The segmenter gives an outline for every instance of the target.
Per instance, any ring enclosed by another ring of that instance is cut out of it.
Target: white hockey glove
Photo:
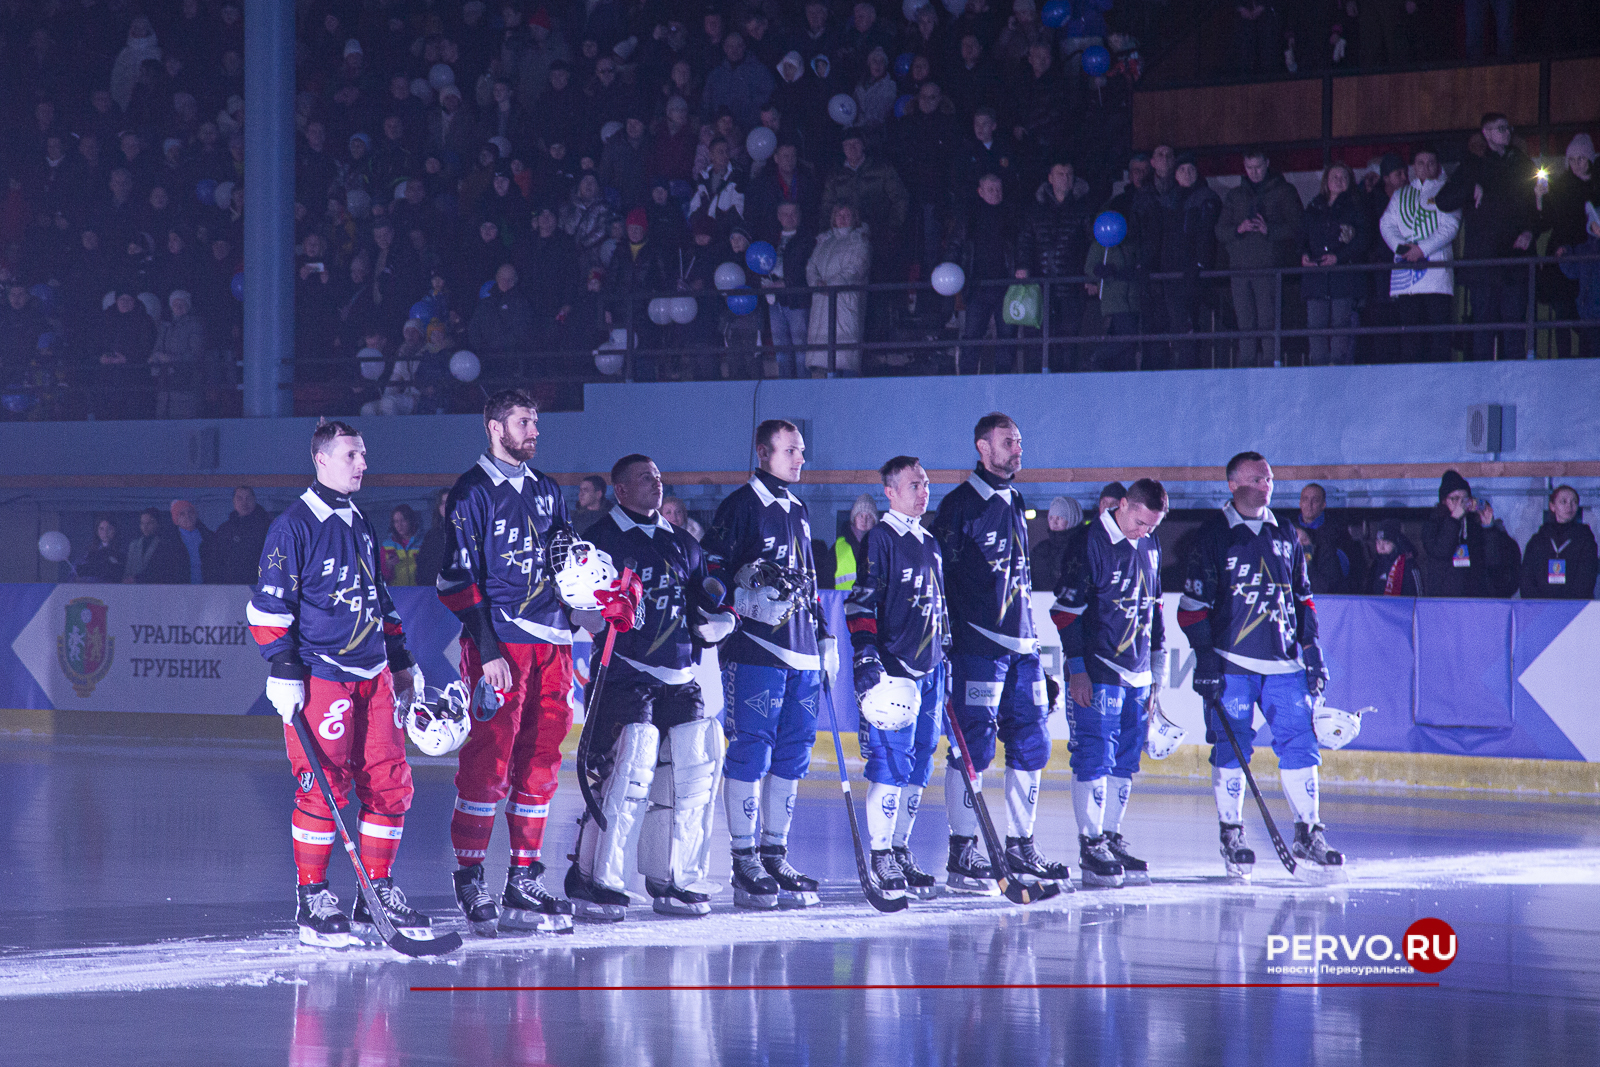
[[[265,694],[277,711],[285,725],[291,725],[296,712],[306,704],[306,685],[304,680],[273,677],[269,676],[266,682]]]
[[[837,675],[840,667],[840,663],[837,642],[832,636],[821,638],[819,645],[822,672],[831,679]]]
[[[709,613],[703,608],[696,609],[704,621],[694,624],[694,634],[705,645],[715,645],[726,639],[733,631],[736,625],[734,613],[723,611]]]
[[[1167,667],[1167,651],[1163,650],[1150,652],[1150,667],[1152,675],[1151,687],[1148,699],[1153,702],[1162,689]]]

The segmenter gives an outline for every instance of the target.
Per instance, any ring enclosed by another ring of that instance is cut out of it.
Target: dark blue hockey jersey
[[[815,593],[816,577],[807,507],[785,487],[773,488],[758,474],[721,502],[703,541],[709,572],[727,587],[726,604],[732,604],[736,577],[742,568],[755,560],[765,560],[794,573],[806,590],[802,606],[776,628],[747,618],[719,650],[719,661],[802,670],[819,670],[818,637],[825,633]]]
[[[1197,653],[1214,650],[1222,657],[1224,672],[1272,674],[1292,672],[1301,668],[1300,647],[1317,641],[1317,620],[1303,549],[1293,528],[1280,527],[1269,508],[1259,520],[1244,520],[1230,502],[1197,532],[1187,564],[1185,585],[1179,608],[1179,623]]]
[[[401,623],[377,563],[373,528],[348,498],[310,488],[270,524],[260,560],[259,582],[246,609],[247,622],[275,677],[303,678],[307,670],[318,678],[346,682],[375,678],[387,665],[398,672],[412,665]]]
[[[1018,490],[1009,484],[996,488],[977,471],[942,499],[932,529],[943,551],[954,653],[995,657],[1015,653],[1035,653],[1039,647],[1030,602],[1031,578],[1024,507]]]
[[[666,683],[680,685],[691,681],[693,653],[691,627],[701,620],[697,610],[721,610],[721,606],[706,594],[703,586],[708,574],[701,547],[687,531],[658,516],[655,522],[640,521],[617,505],[588,528],[587,537],[597,548],[607,553],[620,573],[625,566],[634,569],[643,591],[644,624],[617,636],[613,653],[630,667]]]
[[[858,564],[858,574],[844,607],[854,649],[874,648],[889,675],[919,678],[931,672],[944,660],[945,630],[944,576],[941,549],[931,532],[924,529],[919,520],[891,510],[865,537],[865,565]]]
[[[487,453],[455,483],[446,501],[446,555],[435,585],[441,600],[463,623],[464,639],[472,640],[486,661],[501,657],[499,643],[571,645],[571,620],[559,597],[547,562],[549,539],[554,532],[571,528],[558,484],[539,471],[524,467],[526,474],[512,478],[503,473]]]
[[[1153,535],[1131,542],[1115,522],[1115,509],[1110,509],[1070,536],[1062,562],[1062,572],[1051,614],[1059,632],[1069,673],[1087,673],[1092,683],[1141,687],[1152,684],[1151,653],[1164,648],[1160,578],[1161,556],[1159,543]]]

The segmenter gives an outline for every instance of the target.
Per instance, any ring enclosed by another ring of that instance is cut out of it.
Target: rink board
[[[1325,655],[1333,676],[1327,703],[1349,709],[1374,707],[1351,750],[1600,762],[1600,602],[1318,597],[1318,613]],[[246,587],[0,584],[0,707],[18,709],[213,714],[271,714],[262,692],[267,668],[244,622]],[[429,588],[393,589],[411,649],[430,681],[456,678],[460,626]],[[1176,594],[1163,602],[1169,658],[1161,706],[1197,743],[1203,736],[1200,702],[1189,687],[1194,658],[1176,621]],[[1036,595],[1033,604],[1047,669],[1060,673],[1059,643],[1048,618],[1048,599]],[[854,731],[858,722],[846,655],[835,691],[841,730]],[[723,700],[714,650],[695,667],[710,710],[720,712]],[[578,679],[570,699],[579,718],[590,645],[583,634],[573,647]],[[831,631],[844,635],[842,592],[821,593]],[[1070,735],[1064,714],[1050,715],[1051,736],[1061,742]]]

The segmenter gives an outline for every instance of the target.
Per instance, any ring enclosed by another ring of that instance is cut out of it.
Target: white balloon
[[[931,275],[931,280],[933,287],[937,293],[943,296],[952,296],[961,291],[965,283],[964,271],[960,266],[952,262],[944,262],[935,267]]]
[[[234,183],[230,181],[225,181],[218,184],[215,191],[214,198],[217,208],[225,210],[231,208]]]
[[[857,116],[857,105],[855,99],[848,94],[840,93],[832,97],[828,104],[828,112],[831,118],[839,125],[848,127],[854,122]]]
[[[42,557],[48,561],[60,563],[68,559],[70,553],[70,542],[66,535],[58,531],[47,531],[40,536],[38,543],[38,548]]]
[[[696,299],[692,297],[676,297],[671,299],[671,319],[675,324],[686,325],[694,321],[698,311],[698,304]]]
[[[370,347],[361,349],[357,354],[357,358],[360,362],[360,371],[364,379],[377,380],[382,377],[385,364],[383,353],[379,350]]]
[[[610,376],[620,373],[624,366],[625,358],[622,352],[611,350],[598,350],[595,354],[595,364],[598,371],[603,374]]]
[[[746,278],[744,269],[736,263],[730,261],[719,265],[714,272],[714,283],[717,289],[724,291],[739,288],[745,284]]]
[[[449,365],[452,376],[463,382],[471,382],[477,379],[481,370],[480,360],[474,353],[468,350],[463,349],[458,351],[451,357]]]
[[[649,301],[647,312],[650,321],[659,326],[664,326],[672,322],[672,301],[668,298],[656,298]]]
[[[752,160],[761,161],[770,158],[774,153],[777,146],[777,138],[775,133],[770,129],[764,126],[759,126],[750,130],[746,140],[746,151]]]

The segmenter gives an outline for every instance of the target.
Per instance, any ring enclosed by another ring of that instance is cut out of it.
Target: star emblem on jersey
[[[287,560],[286,555],[279,550],[276,545],[267,556],[265,561],[268,569],[278,570]]]

